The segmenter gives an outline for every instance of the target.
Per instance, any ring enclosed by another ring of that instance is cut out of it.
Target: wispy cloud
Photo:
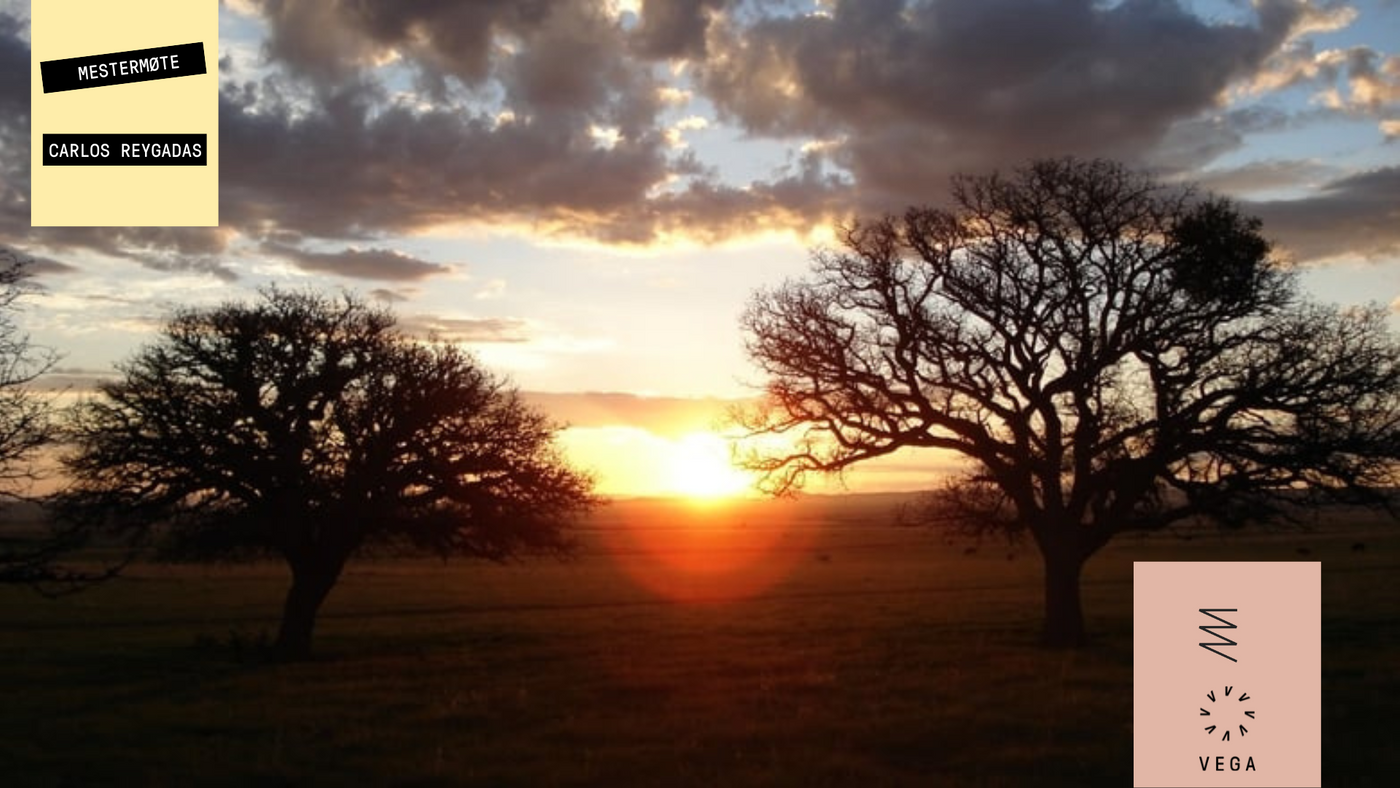
[[[285,259],[304,270],[363,279],[403,281],[419,280],[435,275],[453,271],[451,266],[425,261],[395,250],[379,248],[348,248],[335,252],[312,251],[274,242],[266,242],[262,248],[266,253]]]
[[[410,335],[435,338],[445,341],[471,344],[526,343],[533,338],[527,321],[511,318],[459,318],[420,314],[403,317],[399,322],[400,328]]]

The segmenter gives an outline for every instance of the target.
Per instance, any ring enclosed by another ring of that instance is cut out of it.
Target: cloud
[[[541,224],[581,235],[637,207],[671,172],[664,130],[655,123],[661,100],[657,83],[628,56],[621,28],[594,2],[523,4],[513,2],[380,4],[269,0],[256,4],[268,23],[266,52],[275,68],[250,81],[226,84],[221,94],[221,228],[148,230],[125,228],[31,230],[28,226],[28,79],[29,49],[13,19],[0,13],[0,142],[4,142],[0,238],[51,250],[86,248],[162,270],[203,270],[229,280],[236,276],[234,266],[217,260],[234,236],[367,241],[446,225],[494,223]],[[366,255],[331,258],[300,255],[299,264],[367,275],[388,271],[400,278],[430,273],[430,269]],[[426,102],[391,95],[372,68],[396,57],[428,83],[440,101]],[[449,85],[479,87],[487,80],[515,121],[501,124],[490,102],[452,92]],[[601,145],[590,131],[598,127],[616,130],[611,144]]]
[[[533,338],[526,321],[513,318],[455,318],[421,314],[401,317],[398,322],[401,329],[411,335],[436,338],[444,341],[473,344],[514,344],[530,342]]]
[[[1300,86],[1315,86],[1333,83],[1341,74],[1346,54],[1339,50],[1326,50],[1318,52],[1311,40],[1298,40],[1283,48],[1267,61],[1244,88],[1247,92],[1264,93]]]
[[[208,274],[230,283],[238,279],[238,273],[225,257],[234,233],[228,228],[161,227],[53,227],[49,228],[33,228],[23,234],[32,244],[57,252],[89,250],[115,258],[131,261],[150,270],[166,273],[195,273]]]
[[[658,239],[675,237],[716,244],[731,238],[778,232],[802,232],[848,217],[859,203],[859,196],[851,183],[836,173],[824,171],[820,157],[806,157],[794,170],[770,181],[752,183],[745,187],[732,186],[710,178],[698,178],[682,189],[655,196],[633,210],[617,212],[591,228],[591,234],[598,239],[615,244],[646,244]]]
[[[28,125],[30,84],[29,73],[30,45],[24,35],[28,24],[17,18],[0,11],[0,66],[5,67],[0,73],[0,131],[21,128],[27,133]]]
[[[1247,105],[1192,117],[1174,123],[1152,149],[1140,155],[1147,166],[1171,177],[1195,178],[1198,170],[1225,155],[1243,149],[1249,136],[1265,133],[1285,131],[1299,127],[1310,120],[1271,106]]]
[[[656,86],[646,71],[629,60],[621,23],[598,0],[557,0],[549,3],[484,0],[469,2],[364,3],[353,0],[262,0],[260,4],[269,28],[267,51],[272,60],[325,91],[364,81],[368,68],[388,62],[399,61],[416,74],[421,88],[436,99],[446,99],[455,88],[479,89],[491,84],[503,89],[506,106],[523,114],[560,115],[578,113],[622,127],[630,137],[652,122],[657,105]]]
[[[647,59],[703,56],[707,32],[730,4],[727,0],[642,3],[639,22],[629,30],[597,0],[574,0],[540,5],[503,2],[363,4],[264,0],[258,4],[269,27],[267,54],[285,75],[229,87],[221,97],[223,183],[221,214],[229,224],[315,238],[369,239],[456,224],[513,224],[551,235],[591,238],[618,244],[644,244],[676,235],[719,241],[733,233],[776,229],[804,231],[833,216],[833,205],[851,194],[837,179],[794,173],[748,184],[722,183],[677,144],[680,131],[701,129],[702,119],[691,116],[663,123],[659,115],[670,96],[689,92],[657,80]],[[415,74],[433,100],[423,103],[396,102],[372,81],[373,65],[389,61]],[[313,97],[296,93],[297,80],[315,86]]]
[[[642,201],[650,188],[664,178],[667,170],[660,133],[637,140],[624,137],[609,148],[599,147],[586,127],[527,120],[496,125],[494,119],[453,109],[416,110],[400,105],[375,107],[365,95],[344,94],[337,102],[304,111],[292,105],[261,101],[268,86],[226,92],[221,97],[221,218],[239,227],[271,228],[322,238],[355,238],[387,233],[409,233],[441,225],[520,219],[573,217],[581,226]]]
[[[833,204],[850,196],[847,183],[821,170],[822,157],[814,153],[777,178],[741,186],[718,183],[690,157],[671,157],[664,129],[634,139],[621,130],[601,144],[593,124],[574,126],[530,119],[499,123],[493,118],[452,109],[418,110],[399,105],[376,107],[369,96],[351,89],[334,104],[308,109],[277,101],[267,84],[225,91],[221,99],[221,217],[232,226],[318,238],[366,239],[459,224],[515,224],[558,235],[599,239],[610,243],[644,244],[674,233],[715,241],[744,230],[806,229],[830,216]],[[679,189],[662,188],[675,176],[690,180]]]
[[[74,367],[56,367],[43,374],[36,382],[37,389],[45,391],[61,391],[73,394],[90,394],[96,391],[100,385],[114,381],[120,374],[113,367],[105,369]]]
[[[29,265],[30,272],[37,276],[58,276],[76,273],[80,270],[78,267],[59,261],[48,258],[35,258]]]
[[[1356,17],[1342,3],[1275,0],[1231,4],[1232,20],[1207,20],[1175,0],[834,0],[805,11],[790,3],[740,3],[733,0],[644,0],[627,14],[610,0],[363,3],[358,0],[238,0],[235,10],[263,29],[260,65],[227,73],[220,97],[221,228],[28,228],[29,48],[20,23],[0,11],[0,239],[50,255],[88,249],[162,271],[196,271],[233,281],[244,267],[239,255],[270,249],[306,270],[384,281],[416,281],[449,268],[393,251],[400,236],[462,226],[490,226],[625,245],[684,238],[706,242],[775,231],[802,233],[850,216],[937,200],[954,172],[986,172],[1037,156],[1076,153],[1117,158],[1180,177],[1240,148],[1250,136],[1311,121],[1254,99],[1301,84],[1335,101],[1314,106],[1313,113],[1368,114],[1392,134],[1398,60],[1367,47],[1316,52],[1310,36],[1351,25]],[[728,133],[704,133],[687,148],[683,132],[725,123],[752,137],[792,144],[792,159],[777,173],[751,180],[726,179],[710,160]],[[1243,93],[1251,102],[1226,106]]]
[[[493,300],[501,298],[505,294],[507,287],[507,282],[503,279],[497,278],[488,281],[476,291],[473,297],[478,300]]]
[[[400,303],[410,300],[416,291],[414,288],[399,288],[395,289],[387,288],[377,288],[370,291],[368,294],[371,298],[387,304]]]
[[[77,272],[79,268],[51,258],[37,257],[0,242],[0,267],[9,268],[12,263],[19,263],[23,265],[26,276],[40,276],[63,275]]]
[[[1209,170],[1195,175],[1191,180],[1198,186],[1205,190],[1237,197],[1252,193],[1285,190],[1305,190],[1314,188],[1340,176],[1337,168],[1314,161],[1300,161],[1271,159],[1254,162],[1231,168]]]
[[[731,5],[730,0],[642,0],[640,22],[633,32],[633,42],[638,51],[646,57],[672,59],[685,59],[704,58],[707,34],[713,15]]]
[[[1263,218],[1265,234],[1278,241],[1286,251],[1300,262],[1318,262],[1349,255],[1371,258],[1400,255],[1400,167],[1385,167],[1337,179],[1327,184],[1314,196],[1301,199],[1246,203],[1245,209]]]
[[[1385,56],[1368,47],[1354,47],[1347,52],[1347,90],[1345,95],[1338,97],[1344,107],[1358,112],[1372,115],[1393,109],[1400,104],[1400,56]]]
[[[906,203],[957,171],[979,171],[1034,156],[1079,153],[1140,160],[1180,121],[1214,110],[1228,87],[1251,76],[1294,35],[1317,25],[1317,9],[1305,2],[1260,0],[1252,25],[1207,22],[1174,2],[1156,0],[1036,2],[1017,0],[946,0],[906,4],[896,0],[856,1],[838,2],[830,16],[771,17],[751,24],[729,21],[712,34],[710,57],[699,69],[700,84],[723,116],[755,134],[788,138],[811,137],[848,139],[834,159],[852,173],[863,190]]]
[[[1294,42],[1273,58],[1255,77],[1249,89],[1259,93],[1303,86],[1312,89],[1314,102],[1330,110],[1347,115],[1380,118],[1393,114],[1400,106],[1400,56],[1388,55],[1366,46],[1316,51],[1311,41],[1300,40]]]
[[[18,228],[27,228],[29,223],[30,164],[29,159],[30,109],[30,45],[20,34],[27,26],[17,18],[0,11],[0,239],[15,241]]]
[[[420,280],[433,275],[447,273],[454,269],[450,266],[425,261],[391,249],[375,248],[362,249],[348,248],[338,252],[315,252],[269,241],[262,246],[265,252],[286,259],[303,270],[326,273],[355,278],[400,281]]]

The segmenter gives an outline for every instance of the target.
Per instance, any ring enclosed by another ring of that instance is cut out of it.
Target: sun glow
[[[676,440],[671,451],[666,476],[666,483],[670,493],[696,499],[718,499],[738,496],[752,488],[752,478],[733,464],[729,443],[722,437],[713,433],[690,433]]]
[[[623,504],[600,516],[598,533],[605,553],[640,587],[666,600],[702,603],[722,603],[751,598],[782,582],[797,566],[812,559],[812,540],[819,531],[819,525],[799,517],[788,501],[730,500],[718,505],[685,505],[672,500],[643,499]]]

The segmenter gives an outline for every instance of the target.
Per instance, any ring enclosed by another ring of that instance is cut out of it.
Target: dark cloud
[[[617,126],[623,139],[633,139],[651,132],[660,105],[656,92],[659,86],[639,64],[627,58],[621,28],[597,3],[563,2],[551,5],[551,11],[530,28],[519,32],[522,47],[502,63],[501,72],[508,107],[531,118],[578,123],[580,118]]]
[[[648,243],[664,232],[718,239],[741,229],[808,227],[830,215],[828,208],[842,192],[822,178],[787,176],[748,185],[717,184],[689,154],[671,152],[659,121],[659,88],[646,59],[701,54],[708,24],[729,0],[645,3],[639,24],[627,32],[598,0],[554,2],[409,3],[379,4],[269,0],[260,4],[271,28],[266,52],[292,75],[314,82],[319,93],[310,108],[274,79],[227,89],[221,99],[222,216],[231,224],[321,238],[365,239],[459,222],[510,222],[534,226],[541,232],[589,236],[616,243]],[[450,83],[481,91],[492,85],[510,118],[448,102],[428,108],[389,103],[364,80],[367,66],[393,52],[445,97]],[[679,187],[659,189],[675,176],[689,180]],[[614,129],[615,138],[600,142],[598,129]]]
[[[648,190],[666,176],[666,162],[660,134],[601,148],[587,129],[526,120],[503,123],[450,108],[418,111],[400,105],[377,109],[352,97],[307,113],[293,107],[261,104],[257,90],[230,90],[221,95],[221,219],[240,227],[274,227],[323,238],[350,238],[412,231],[441,224],[570,215],[586,221],[643,201]]]
[[[639,133],[655,118],[655,82],[627,56],[624,30],[598,0],[473,0],[418,0],[414,2],[368,3],[357,0],[262,0],[260,5],[270,28],[266,49],[269,58],[324,90],[364,82],[366,68],[395,57],[416,73],[420,86],[438,99],[446,98],[454,86],[474,90],[493,84],[504,90],[505,106],[523,114],[573,114],[575,120],[604,121],[621,127],[625,137]]]
[[[851,215],[937,200],[951,174],[1003,168],[1033,156],[1076,153],[1117,158],[1185,178],[1262,132],[1310,122],[1257,101],[1225,109],[1226,91],[1292,85],[1341,86],[1340,108],[1320,103],[1312,112],[1389,112],[1396,60],[1362,47],[1322,57],[1299,31],[1323,29],[1343,9],[1335,3],[1271,0],[1235,4],[1242,22],[1208,21],[1177,0],[838,0],[801,13],[796,3],[723,0],[644,0],[636,17],[618,17],[604,0],[402,0],[249,0],[266,25],[265,67],[229,78],[220,96],[221,228],[28,228],[29,49],[14,18],[0,14],[0,239],[50,253],[93,250],[158,270],[199,271],[232,280],[240,249],[273,249],[305,269],[363,278],[406,282],[443,272],[443,265],[390,252],[392,237],[448,225],[517,225],[539,232],[639,245],[677,234],[708,241],[773,229],[807,229]],[[713,164],[671,146],[664,127],[676,121],[661,101],[661,87],[690,90],[749,135],[808,145],[782,172],[747,183],[721,180]],[[1211,186],[1237,192],[1248,179],[1286,176],[1258,172],[1214,173]],[[683,77],[665,76],[678,59],[691,62]],[[1329,206],[1339,192],[1316,198]]]
[[[1308,11],[1305,2],[1262,0],[1252,26],[1206,22],[1172,0],[1131,0],[1111,5],[1088,0],[947,0],[907,3],[896,0],[841,0],[829,16],[793,16],[725,26],[711,40],[711,56],[699,73],[702,87],[723,114],[755,134],[793,138],[816,137],[845,139],[838,159],[866,190],[912,200],[953,171],[980,170],[1033,156],[1078,153],[1142,160],[1176,123],[1214,108],[1228,85],[1251,76],[1289,37]]]
[[[668,178],[668,147],[654,119],[659,105],[655,81],[629,57],[621,29],[597,2],[423,2],[383,4],[273,0],[260,4],[270,26],[265,52],[286,70],[248,83],[226,85],[221,98],[221,229],[28,228],[28,44],[18,37],[19,23],[0,14],[0,99],[4,178],[0,188],[0,237],[30,248],[89,249],[159,270],[197,270],[232,280],[235,270],[221,259],[233,237],[364,240],[451,223],[516,222],[589,233],[587,227],[643,204],[649,191]],[[366,68],[393,52],[429,81],[450,79],[471,87],[491,78],[514,117],[502,123],[495,112],[447,101],[432,107],[391,100]],[[298,263],[354,275],[411,278],[439,271],[383,254],[301,255]],[[515,42],[506,54],[501,35]],[[617,136],[599,139],[600,127]]]
[[[325,87],[353,79],[357,73],[394,53],[406,59],[429,80],[440,83],[450,76],[466,86],[479,86],[491,76],[503,54],[495,47],[501,34],[520,36],[534,30],[554,13],[566,13],[593,5],[575,0],[471,0],[415,0],[411,2],[362,2],[358,0],[262,0],[257,3],[270,27],[265,51],[271,59]]]
[[[25,26],[19,19],[0,12],[0,239],[15,240],[13,228],[27,228],[30,220],[28,198],[30,187],[29,137],[30,133],[30,45],[22,36]]]
[[[266,0],[260,4],[268,24],[269,34],[264,44],[265,53],[273,60],[319,84],[336,84],[348,78],[362,68],[372,64],[377,54],[387,46],[357,31],[357,22],[368,21],[376,7],[383,5],[403,6],[411,3],[366,4],[368,14],[355,13],[350,3],[321,0]]]
[[[1400,255],[1400,167],[1386,167],[1336,180],[1326,185],[1316,196],[1294,200],[1247,203],[1244,208],[1264,219],[1266,234],[1276,240],[1286,252],[1300,262],[1320,261],[1344,255],[1358,255],[1370,258]]]
[[[21,19],[0,12],[0,69],[0,115],[0,132],[8,132],[13,129],[21,129],[27,134],[30,108],[30,47],[24,36],[26,25]]]
[[[32,249],[60,252],[90,250],[163,271],[203,271],[230,281],[236,277],[231,242],[239,237],[289,250],[305,250],[307,240],[356,241],[361,248],[382,248],[377,239],[455,223],[515,223],[554,233],[644,244],[663,231],[719,238],[733,228],[811,224],[805,208],[830,196],[806,192],[791,178],[746,188],[712,183],[689,154],[672,152],[656,119],[657,86],[628,51],[621,29],[593,3],[432,3],[372,4],[269,2],[268,55],[287,69],[251,81],[226,84],[220,96],[221,228],[28,228],[28,81],[1,82],[0,106],[15,106],[1,166],[7,167],[0,217],[0,237]],[[491,77],[515,112],[509,119],[456,102],[426,106],[388,100],[384,89],[366,78],[364,67],[397,46],[406,47],[416,66],[476,84]],[[303,267],[374,278],[412,278],[437,272],[430,263],[363,251],[355,254],[290,254]],[[13,24],[0,29],[0,63],[13,63],[5,74],[24,73],[30,52]],[[495,30],[517,37],[515,54],[480,60],[472,52],[500,49],[472,38]],[[677,175],[692,183],[655,198],[658,188]],[[488,14],[490,23],[474,27],[461,15]],[[599,139],[598,128],[615,130],[613,139]],[[454,50],[459,34],[469,47]]]
[[[349,248],[336,252],[316,252],[269,241],[261,246],[265,252],[286,259],[303,270],[326,273],[355,278],[400,281],[413,281],[452,271],[452,267],[419,259],[395,250],[378,248],[361,249]]]
[[[237,273],[225,257],[232,234],[229,229],[181,227],[60,227],[30,228],[24,227],[17,235],[29,244],[57,252],[88,250],[135,263],[151,270],[169,273],[189,273],[206,274],[231,282],[238,279]]]
[[[713,13],[731,5],[731,0],[642,0],[640,22],[632,33],[635,47],[645,57],[670,59],[675,58],[693,59],[704,57],[706,50],[706,38]]]

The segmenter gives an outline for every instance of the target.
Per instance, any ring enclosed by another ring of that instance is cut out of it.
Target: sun
[[[749,476],[732,464],[729,443],[722,437],[713,433],[690,433],[677,440],[672,447],[666,477],[666,485],[671,493],[691,498],[707,500],[734,497],[742,494],[752,487],[752,481]]]

